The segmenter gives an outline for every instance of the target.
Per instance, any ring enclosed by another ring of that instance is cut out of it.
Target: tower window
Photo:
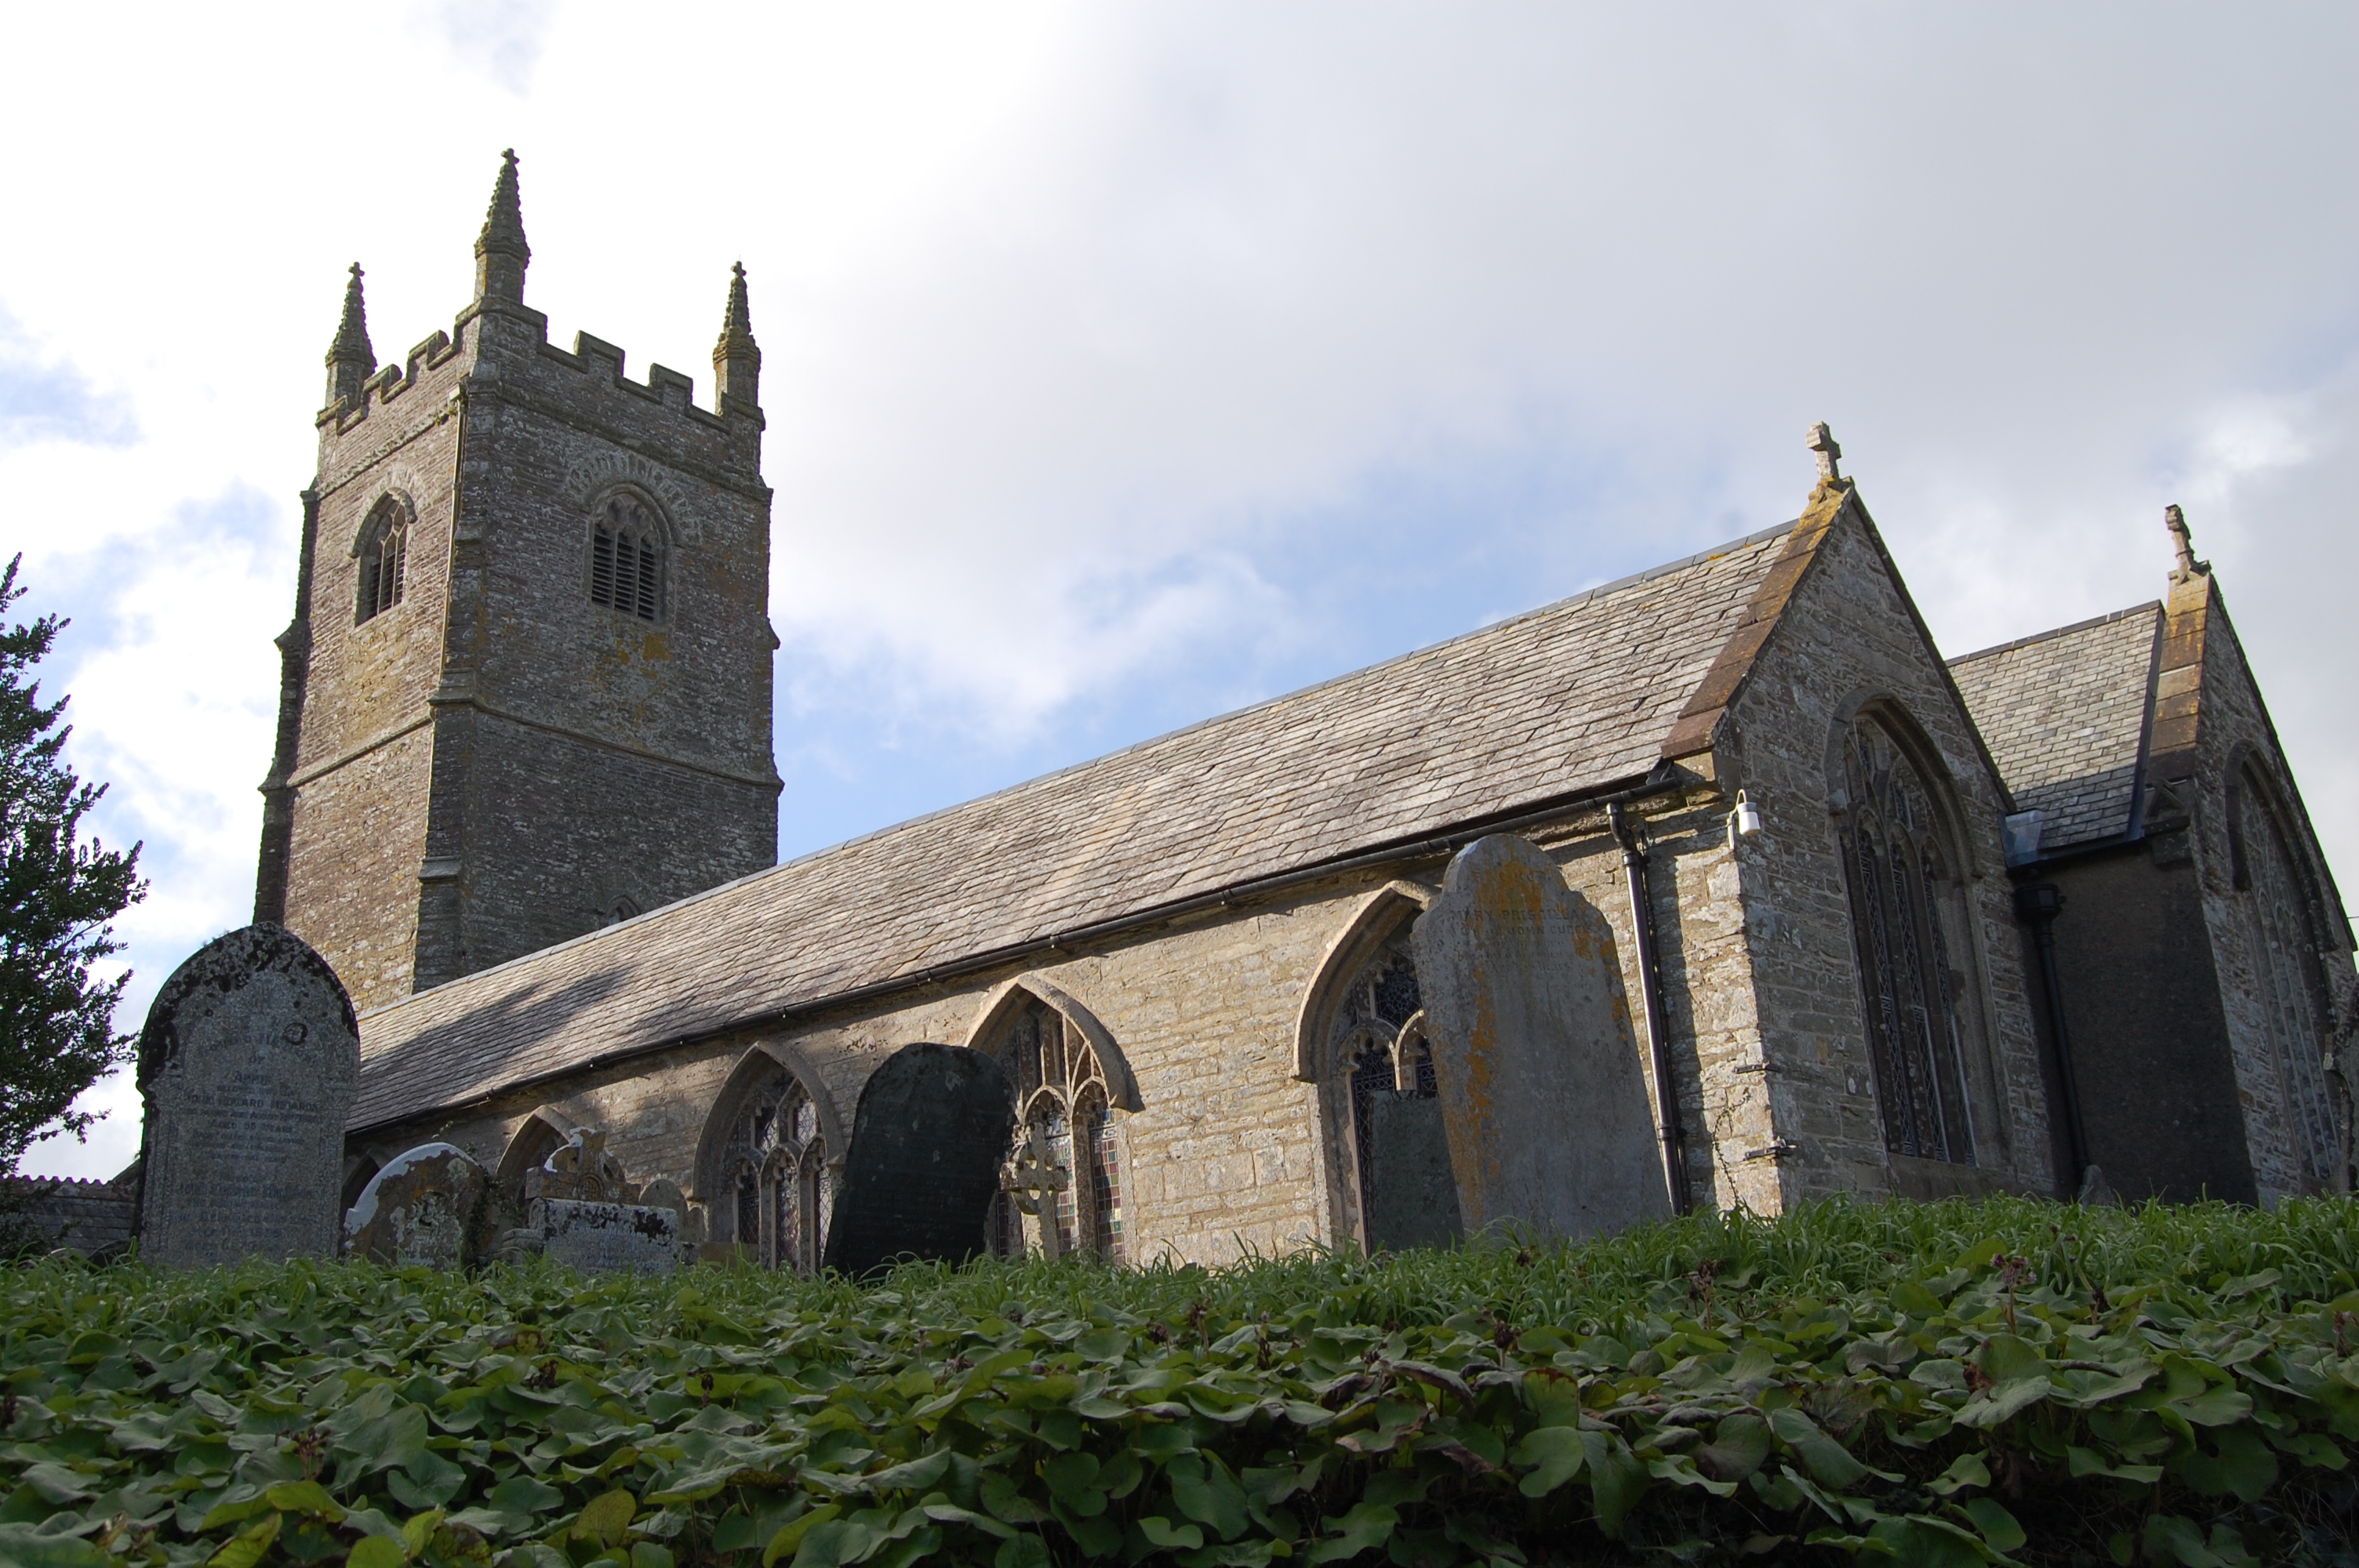
[[[407,539],[407,519],[398,504],[389,498],[376,508],[364,530],[361,546],[356,622],[365,622],[402,602]]]
[[[608,500],[592,525],[591,593],[593,603],[651,622],[658,618],[662,597],[663,548],[659,525],[650,507],[627,492]]]

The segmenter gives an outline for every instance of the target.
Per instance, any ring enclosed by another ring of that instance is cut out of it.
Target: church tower
[[[380,370],[366,331],[361,269],[355,265],[328,361],[317,476],[305,492],[295,618],[286,632],[277,752],[267,779],[255,917],[284,924],[326,957],[364,1010],[482,969],[773,864],[779,785],[771,747],[773,633],[766,616],[770,492],[760,477],[759,362],[742,266],[728,285],[711,412],[692,403],[690,377],[656,364],[642,384],[625,378],[623,350],[582,333],[569,353],[547,341],[547,317],[525,305],[526,244],[514,153],[506,155],[476,250],[475,296],[455,321]]]

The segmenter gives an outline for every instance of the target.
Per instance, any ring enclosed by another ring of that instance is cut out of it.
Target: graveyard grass
[[[21,1564],[277,1563],[571,1565],[1132,1564],[1829,1562],[2273,1563],[2351,1562],[2359,1396],[2359,1207],[2321,1198],[2260,1214],[2218,1206],[2111,1212],[2017,1199],[1914,1206],[1818,1205],[1780,1219],[1700,1218],[1648,1226],[1608,1242],[1111,1270],[1080,1261],[904,1269],[870,1286],[705,1267],[665,1279],[587,1279],[545,1264],[464,1273],[306,1263],[185,1273],[51,1259],[0,1271],[0,1561]]]

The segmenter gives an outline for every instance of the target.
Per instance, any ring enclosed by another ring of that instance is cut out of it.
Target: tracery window
[[[2239,787],[2230,790],[2230,808],[2244,881],[2247,882],[2262,1006],[2304,1175],[2321,1189],[2340,1186],[2334,1104],[2325,1076],[2316,946],[2311,935],[2306,883],[2275,812],[2268,807],[2264,780],[2248,767]]]
[[[1964,1163],[1974,1162],[1974,1136],[1969,1106],[1959,989],[1963,980],[1951,960],[1961,912],[1951,909],[1957,887],[1943,852],[1931,785],[1880,721],[1864,715],[1846,733],[1842,761],[1845,802],[1842,846],[1871,1056],[1889,1151],[1898,1154]]]
[[[832,1174],[816,1107],[801,1082],[779,1067],[746,1096],[732,1130],[725,1158],[729,1176],[732,1238],[766,1268],[815,1273],[821,1259],[832,1207]]]
[[[1385,1180],[1375,1144],[1375,1127],[1381,1101],[1388,1098],[1434,1099],[1438,1093],[1431,1050],[1424,1033],[1422,1003],[1407,925],[1364,962],[1340,997],[1330,1027],[1330,1059],[1346,1090],[1343,1152],[1357,1209],[1352,1224],[1369,1250],[1408,1239],[1377,1234],[1384,1227],[1370,1217],[1385,1211],[1378,1195]]]
[[[401,603],[407,548],[408,519],[400,503],[388,496],[372,514],[364,530],[360,547],[356,623],[364,622]]]
[[[1014,1090],[1016,1115],[1010,1173],[1027,1173],[1042,1165],[1028,1187],[1004,1190],[993,1204],[988,1232],[993,1252],[1001,1257],[1019,1257],[1034,1252],[1055,1258],[1079,1249],[1117,1263],[1125,1256],[1118,1151],[1112,1119],[1112,1097],[1103,1067],[1081,1028],[1046,1002],[1034,998],[1008,1022],[991,1049]],[[1038,1209],[1035,1215],[1023,1212],[1024,1202]]]
[[[638,496],[625,491],[606,500],[594,521],[592,537],[591,597],[596,604],[651,622],[658,620],[662,607],[664,549],[660,525],[651,507]]]

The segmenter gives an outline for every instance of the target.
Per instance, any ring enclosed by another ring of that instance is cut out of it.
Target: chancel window
[[[2238,881],[2246,885],[2257,963],[2260,1000],[2304,1176],[2318,1187],[2332,1190],[2342,1185],[2335,1114],[2324,1071],[2319,967],[2310,925],[2307,885],[2258,774],[2249,770],[2229,795]]]
[[[727,1153],[733,1239],[764,1267],[810,1273],[819,1269],[832,1206],[832,1175],[815,1104],[799,1081],[780,1067],[747,1095],[733,1129]]]
[[[365,622],[402,602],[408,522],[399,503],[389,498],[376,508],[364,530],[360,549],[356,622]]]
[[[1007,1258],[1037,1253],[1052,1258],[1081,1250],[1114,1262],[1123,1260],[1125,1241],[1118,1152],[1112,1119],[1112,1098],[1105,1072],[1082,1030],[1055,1009],[1036,999],[1015,1013],[991,1048],[1016,1096],[1016,1126],[1006,1181],[991,1211],[989,1235],[993,1252]]]
[[[596,604],[651,622],[658,619],[662,603],[664,553],[660,527],[651,508],[637,496],[624,492],[607,500],[594,521],[592,537],[591,597]]]
[[[1454,1217],[1399,1214],[1400,1206],[1387,1201],[1386,1161],[1399,1152],[1380,1148],[1376,1125],[1407,1100],[1434,1101],[1439,1092],[1407,925],[1366,960],[1341,993],[1330,1027],[1330,1057],[1347,1091],[1343,1153],[1357,1209],[1353,1227],[1369,1251],[1386,1246],[1430,1244],[1456,1229]],[[1397,1224],[1404,1227],[1402,1235],[1389,1233]],[[1438,1131],[1438,1111],[1429,1116]]]
[[[1842,845],[1867,1033],[1888,1149],[1897,1154],[1967,1164],[1975,1159],[1959,990],[1963,979],[1951,961],[1957,936],[1957,884],[1943,851],[1931,786],[1880,721],[1868,715],[1850,728],[1843,751],[1843,814]]]

